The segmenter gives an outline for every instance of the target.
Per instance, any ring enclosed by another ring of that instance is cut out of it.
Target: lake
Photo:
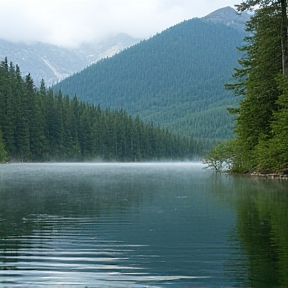
[[[203,169],[202,163],[116,163],[8,164],[0,165],[0,287],[137,287],[268,287],[288,287],[288,181],[263,179],[222,174]]]

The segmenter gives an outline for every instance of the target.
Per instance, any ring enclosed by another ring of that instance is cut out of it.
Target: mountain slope
[[[70,49],[43,43],[32,43],[28,44],[24,43],[15,43],[6,41],[0,39],[0,59],[3,60],[6,56],[10,62],[17,63],[21,68],[21,70],[24,75],[31,73],[37,87],[43,77],[47,85],[51,85],[69,76],[78,71],[80,71],[89,65],[98,61],[103,58],[112,56],[124,49],[135,44],[141,40],[136,39],[123,34],[119,34],[99,42],[84,44],[77,48]]]
[[[138,115],[146,121],[153,121],[163,126],[190,136],[210,139],[231,137],[232,117],[227,113],[226,107],[234,103],[235,99],[224,89],[224,84],[228,82],[240,56],[235,46],[240,46],[245,32],[222,23],[217,23],[203,19],[193,19],[179,24],[164,31],[148,40],[143,41],[108,59],[102,60],[78,73],[62,81],[53,88],[57,90],[61,89],[63,93],[73,95],[77,94],[81,99],[95,104],[99,104],[103,107],[121,108],[134,115]],[[235,22],[238,16],[235,12]]]

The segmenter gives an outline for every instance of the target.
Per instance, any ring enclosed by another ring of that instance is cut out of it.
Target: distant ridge
[[[231,27],[235,28],[241,31],[243,31],[245,27],[245,23],[250,19],[251,15],[246,12],[244,12],[240,14],[238,14],[236,10],[229,6],[226,7],[222,8],[221,8],[213,12],[202,18],[203,20],[217,24],[224,24]]]
[[[0,59],[4,60],[5,56],[10,61],[20,66],[23,75],[30,73],[35,82],[35,86],[39,86],[41,79],[43,78],[48,86],[56,83],[98,61],[103,58],[110,57],[118,53],[124,49],[138,43],[140,39],[133,38],[124,34],[116,34],[100,41],[87,44],[83,44],[79,47],[70,49],[50,44],[38,42],[34,43],[16,43],[0,39]]]

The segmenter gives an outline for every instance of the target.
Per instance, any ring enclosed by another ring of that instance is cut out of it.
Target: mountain
[[[37,87],[43,77],[47,85],[51,85],[69,76],[78,71],[80,71],[91,64],[96,62],[105,57],[110,57],[126,48],[139,42],[140,40],[124,34],[119,34],[117,35],[111,36],[101,41],[87,44],[83,44],[79,47],[72,49],[65,48],[53,45],[42,43],[15,43],[3,40],[0,39],[0,59],[8,58],[8,60],[18,64],[21,68],[23,75],[30,73]]]
[[[226,7],[200,19],[196,18],[183,22],[164,31],[147,40],[143,41],[108,59],[104,59],[69,77],[54,86],[55,91],[61,89],[64,94],[75,95],[94,104],[115,109],[123,109],[134,116],[138,115],[147,122],[151,121],[177,132],[198,138],[215,139],[223,139],[231,137],[232,117],[226,110],[227,106],[234,105],[238,101],[224,89],[224,84],[230,81],[233,70],[238,65],[237,60],[242,56],[236,47],[241,46],[245,34],[243,29],[238,29],[243,20],[232,8]],[[219,21],[222,17],[223,21]]]
[[[223,24],[234,28],[240,31],[244,31],[245,29],[245,23],[249,20],[251,16],[248,12],[244,11],[243,13],[239,14],[236,12],[236,10],[229,6],[225,7],[217,10],[202,18],[204,20],[212,23],[219,24]]]

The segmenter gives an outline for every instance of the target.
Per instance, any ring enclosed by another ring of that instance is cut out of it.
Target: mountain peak
[[[249,20],[251,16],[249,13],[245,12],[238,14],[235,9],[229,6],[226,7],[222,8],[221,8],[213,12],[202,18],[205,21],[216,23],[221,23],[234,28],[238,30],[244,31],[245,27],[245,23]]]

